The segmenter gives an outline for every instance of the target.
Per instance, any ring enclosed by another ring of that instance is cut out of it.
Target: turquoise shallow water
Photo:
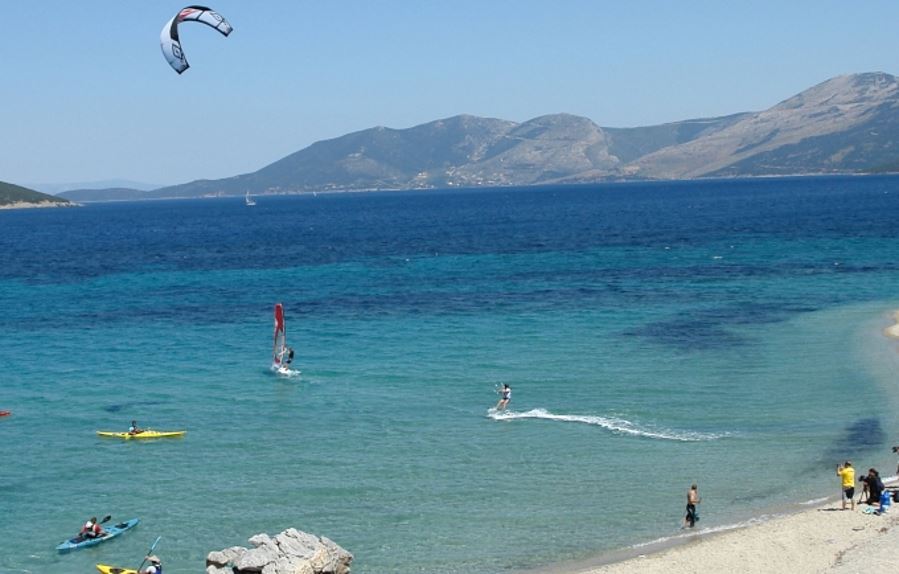
[[[1,408],[15,411],[0,427],[0,492],[9,520],[0,522],[0,572],[91,572],[96,562],[135,566],[157,535],[167,572],[198,572],[208,551],[244,543],[250,535],[293,527],[330,537],[355,554],[354,573],[513,572],[676,534],[687,486],[698,479],[705,500],[701,526],[732,524],[764,510],[838,492],[833,468],[841,459],[892,471],[888,445],[896,437],[896,345],[881,335],[898,303],[899,253],[890,224],[899,214],[896,178],[832,178],[419,194],[320,195],[316,198],[261,198],[255,212],[235,199],[90,206],[81,209],[0,213],[0,336]],[[88,517],[107,514],[118,520],[139,516],[143,524],[114,541],[64,556],[53,549]],[[283,301],[302,376],[286,380],[268,373],[273,304]],[[124,429],[132,418],[157,429],[187,428],[185,439],[128,443],[94,437],[96,429]],[[503,381],[514,387],[509,414],[487,416]]]

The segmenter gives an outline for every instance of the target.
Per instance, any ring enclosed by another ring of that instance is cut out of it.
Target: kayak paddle
[[[158,536],[157,538],[150,548],[137,570],[139,572],[147,560],[147,558],[152,554],[160,540],[161,540],[161,536]]]

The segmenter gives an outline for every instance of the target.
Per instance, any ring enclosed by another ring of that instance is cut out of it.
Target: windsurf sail
[[[283,307],[282,303],[277,303],[274,308],[274,328],[273,343],[272,368],[276,369],[282,367],[282,361],[287,351],[286,334],[286,326]]]

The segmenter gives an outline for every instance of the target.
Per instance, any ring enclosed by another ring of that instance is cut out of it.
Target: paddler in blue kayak
[[[133,435],[139,434],[145,431],[144,430],[144,429],[139,428],[136,422],[136,420],[132,420],[130,425],[129,427],[128,434]]]
[[[83,526],[79,534],[84,539],[102,537],[105,533],[105,531],[95,517],[91,517]]]

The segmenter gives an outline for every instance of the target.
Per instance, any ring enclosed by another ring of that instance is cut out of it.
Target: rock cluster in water
[[[206,574],[349,574],[353,555],[326,537],[320,537],[290,528],[273,537],[263,533],[255,535],[248,540],[253,549],[237,546],[209,553],[206,560]]]

